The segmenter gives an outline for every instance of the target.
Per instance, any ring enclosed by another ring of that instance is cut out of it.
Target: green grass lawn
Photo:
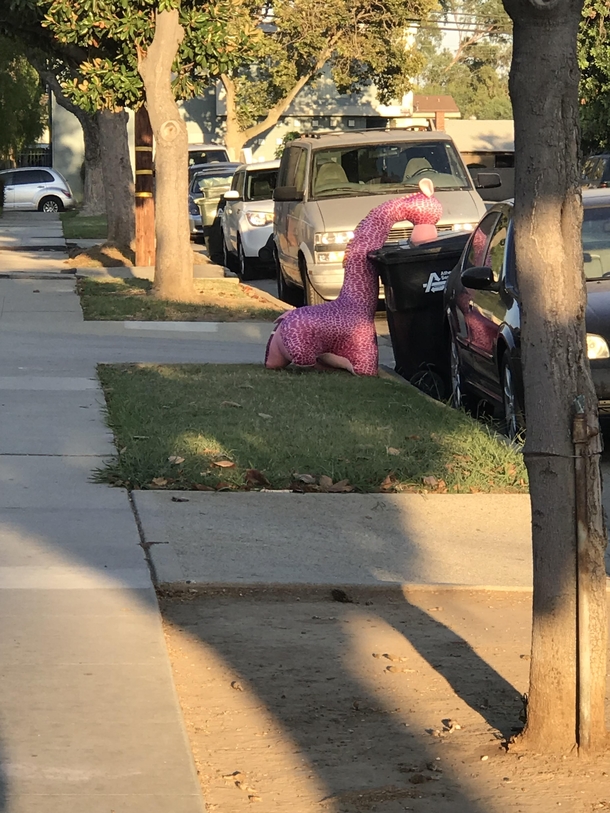
[[[147,295],[153,285],[149,281],[141,279],[103,281],[87,278],[78,279],[77,287],[85,320],[202,321],[229,321],[248,320],[273,321],[284,311],[284,307],[274,305],[257,292],[240,285],[231,280],[196,280],[197,301],[193,303],[181,303],[158,300]]]
[[[69,211],[61,213],[60,218],[61,218],[64,236],[67,240],[74,239],[96,239],[105,240],[107,236],[107,221],[105,215],[93,216],[84,216],[79,214],[78,211]]]
[[[527,491],[527,481],[522,456],[485,427],[465,414],[450,409],[393,380],[354,377],[347,374],[300,371],[270,371],[256,365],[102,365],[97,369],[106,395],[109,421],[119,450],[117,459],[98,472],[99,480],[135,488],[213,489],[269,486],[276,489],[333,490],[329,485],[344,482],[337,490],[353,488],[359,491],[512,492]]]

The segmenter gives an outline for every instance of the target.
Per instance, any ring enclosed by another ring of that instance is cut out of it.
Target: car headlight
[[[191,215],[198,216],[200,213],[198,206],[192,202],[190,203],[189,204],[189,212]]]
[[[274,222],[274,212],[256,212],[247,212],[246,217],[250,225],[257,227],[269,225]]]
[[[470,232],[474,230],[476,224],[472,223],[456,223],[452,225],[452,231],[457,232],[465,231]]]
[[[354,236],[354,231],[346,231],[344,232],[335,232],[315,233],[315,243],[319,245],[324,245],[347,244]]]
[[[344,258],[345,252],[343,251],[339,251],[321,252],[315,251],[315,259],[317,263],[342,263]]]
[[[606,341],[602,336],[595,334],[587,334],[586,338],[587,342],[587,353],[589,360],[610,358],[610,350]]]

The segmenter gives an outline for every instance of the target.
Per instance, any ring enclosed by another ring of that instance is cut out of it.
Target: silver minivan
[[[304,136],[289,143],[282,156],[274,197],[275,205],[273,248],[276,260],[278,297],[291,304],[314,304],[337,297],[343,282],[343,259],[346,243],[350,240],[357,225],[372,209],[386,200],[418,191],[418,183],[423,178],[430,178],[434,183],[436,195],[443,207],[443,214],[437,226],[439,232],[472,230],[485,212],[486,208],[451,138],[443,131],[384,131],[342,132]],[[394,225],[388,243],[397,242],[409,238],[413,224],[405,221]],[[478,178],[478,188],[500,186],[500,178],[492,172]]]

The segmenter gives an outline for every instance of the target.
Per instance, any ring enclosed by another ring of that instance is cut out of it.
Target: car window
[[[594,158],[591,158],[586,161],[583,167],[583,179],[590,183],[595,184],[599,182],[603,173],[604,167],[604,163],[602,159],[598,157]]]
[[[489,258],[488,248],[490,236],[492,233],[500,215],[497,211],[485,216],[476,229],[470,241],[467,256],[464,264],[464,268],[471,267],[484,266],[488,264]]]
[[[13,185],[22,185],[39,182],[38,175],[38,170],[23,170],[25,171],[17,172],[13,173]]]
[[[232,182],[231,189],[238,191],[243,198],[244,190],[245,176],[245,172],[243,171],[235,174]]]
[[[499,282],[502,276],[504,263],[506,240],[509,220],[506,215],[502,214],[492,234],[487,253],[487,263],[492,270],[493,274],[494,282]]]
[[[38,170],[39,176],[38,181],[44,183],[54,182],[55,180],[54,176],[49,172],[45,170]]]
[[[218,162],[228,162],[229,160],[226,150],[222,149],[203,149],[201,150],[189,150],[189,165],[202,164]]]
[[[13,185],[13,173],[11,172],[8,172],[0,174],[0,180],[7,186]]]
[[[584,269],[586,279],[595,279],[610,277],[610,206],[600,206],[593,208],[585,208],[583,213],[582,238]]]
[[[447,190],[472,189],[467,172],[452,143],[446,140],[434,141],[392,142],[354,146],[331,147],[315,151],[312,163],[312,193],[314,197],[379,195],[390,192],[405,193],[417,190],[421,178],[427,178],[433,181],[435,188],[440,191]]]
[[[300,150],[300,153],[296,168],[294,185],[298,194],[305,191],[307,162],[307,152],[304,150]]]
[[[196,194],[199,192],[205,195],[212,194],[214,189],[220,189],[227,190],[230,186],[233,175],[220,175],[202,174],[194,177],[191,187],[191,193]]]
[[[275,187],[277,178],[277,169],[269,169],[265,170],[256,170],[248,172],[246,176],[244,200],[247,201],[268,200],[272,200],[272,192]]]
[[[307,151],[301,148],[294,146],[286,148],[282,156],[282,160],[278,176],[277,186],[296,186],[296,180],[297,168],[306,158]]]

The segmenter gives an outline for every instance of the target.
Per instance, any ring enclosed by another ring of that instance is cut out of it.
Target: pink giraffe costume
[[[358,225],[346,250],[344,260],[345,277],[341,292],[336,300],[296,309],[280,316],[267,345],[265,360],[265,366],[272,369],[283,368],[292,363],[299,366],[313,366],[319,362],[324,365],[346,369],[354,374],[376,376],[378,369],[378,349],[374,321],[379,293],[378,275],[368,259],[368,253],[381,248],[385,243],[392,227],[397,222],[407,220],[414,224],[411,242],[416,245],[433,240],[437,237],[436,225],[442,213],[442,206],[434,196],[433,182],[423,178],[419,184],[420,192],[404,197],[390,200],[373,209]]]

